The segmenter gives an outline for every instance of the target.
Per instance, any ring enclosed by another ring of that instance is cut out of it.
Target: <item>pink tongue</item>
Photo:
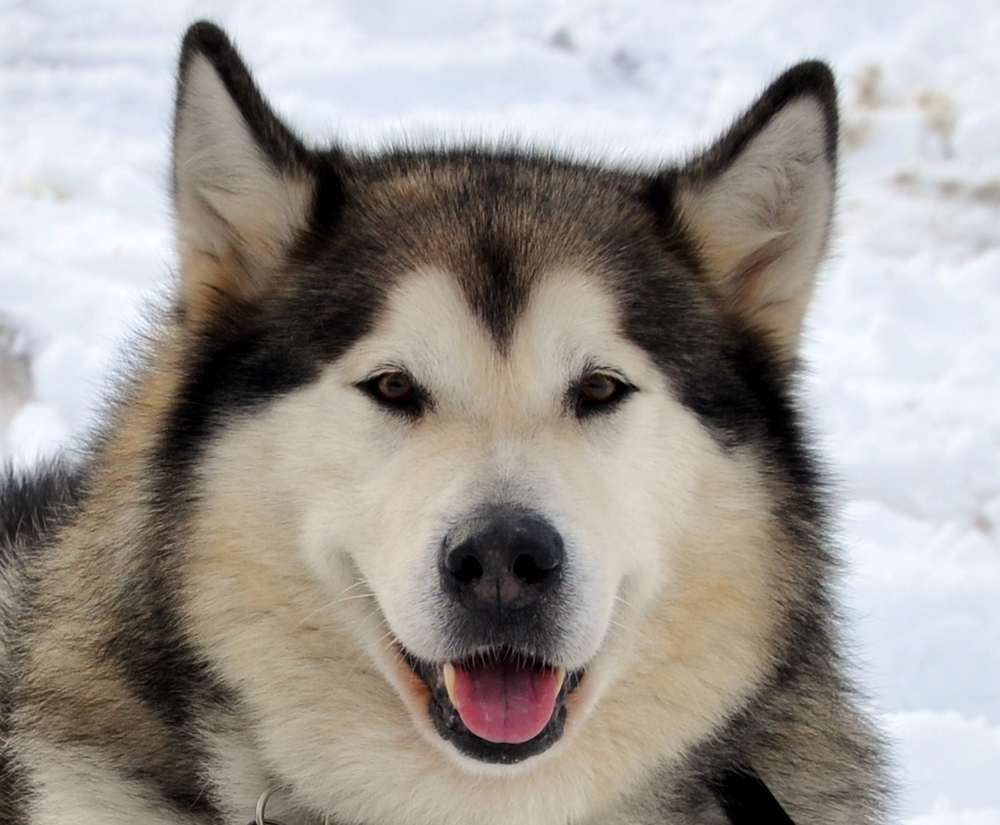
[[[557,678],[552,668],[517,668],[511,663],[489,663],[469,668],[455,664],[455,706],[465,726],[475,735],[490,742],[518,744],[534,738],[545,728],[552,716],[558,691]]]

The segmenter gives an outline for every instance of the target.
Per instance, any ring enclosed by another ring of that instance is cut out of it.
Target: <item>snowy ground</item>
[[[1000,825],[1000,8],[994,0],[846,0],[824,6],[781,0],[503,0],[490,4],[458,0],[213,0],[141,2],[127,0],[0,0],[0,452],[22,463],[59,447],[85,428],[121,348],[143,310],[169,280],[173,259],[165,185],[175,52],[185,23],[206,15],[229,27],[280,109],[312,140],[337,136],[371,145],[406,137],[517,137],[611,159],[649,160],[688,151],[724,126],[778,70],[804,56],[830,59],[839,75],[844,105],[844,162],[839,237],[811,318],[807,399],[843,492],[843,538],[851,566],[845,589],[868,688],[896,744],[903,790],[899,816],[912,825]]]

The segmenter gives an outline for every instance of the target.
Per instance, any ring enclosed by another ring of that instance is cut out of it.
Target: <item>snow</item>
[[[901,789],[898,815],[910,825],[1000,825],[1000,250],[1000,7],[992,0],[857,0],[809,4],[780,0],[502,0],[489,4],[458,0],[283,0],[160,0],[156,4],[114,0],[0,0],[0,453],[23,465],[84,433],[144,310],[166,290],[174,263],[166,182],[174,60],[184,26],[206,16],[229,28],[278,107],[308,138],[377,146],[400,140],[520,139],[590,157],[646,162],[686,154],[722,128],[782,68],[807,56],[828,59],[838,73],[844,107],[844,149],[838,233],[807,328],[805,400],[838,484],[848,573],[842,586],[863,682],[894,746]]]

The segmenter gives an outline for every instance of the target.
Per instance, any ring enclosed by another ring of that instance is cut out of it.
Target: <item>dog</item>
[[[0,820],[6,825],[243,825],[252,819],[289,825],[666,825],[670,823],[876,823],[884,820],[886,789],[883,748],[848,679],[830,585],[837,566],[824,481],[797,410],[795,383],[803,318],[828,242],[835,195],[838,120],[834,79],[825,64],[807,61],[781,74],[719,140],[689,161],[652,170],[613,168],[537,152],[484,147],[359,152],[308,148],[270,109],[225,33],[204,21],[188,29],[180,56],[171,170],[180,276],[173,302],[157,317],[83,457],[6,477],[0,502]]]

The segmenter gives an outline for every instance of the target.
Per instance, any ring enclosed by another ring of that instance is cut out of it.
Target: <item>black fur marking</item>
[[[766,785],[752,769],[744,768],[737,770],[729,770],[711,784],[712,790],[732,825],[794,825],[793,821],[788,815]]]
[[[789,632],[802,640],[809,639],[828,645],[828,629],[819,615],[830,615],[831,605],[822,583],[831,566],[825,533],[826,513],[821,503],[824,484],[813,453],[809,446],[792,396],[790,369],[777,358],[766,336],[736,320],[718,316],[689,282],[652,264],[645,272],[633,263],[634,276],[623,286],[626,334],[647,351],[672,382],[680,399],[700,420],[721,446],[729,449],[752,445],[782,485],[781,503],[775,514],[801,552],[810,558],[809,569],[818,571],[813,581],[803,583],[809,596],[799,605],[789,605]]]
[[[346,200],[343,179],[339,168],[342,162],[341,154],[335,150],[323,153],[310,154],[310,167],[312,176],[316,181],[309,224],[307,230],[290,254],[292,260],[310,260],[327,247],[328,241],[334,234],[334,226]]]
[[[673,382],[682,402],[692,410],[725,445],[734,446],[758,439],[766,432],[768,414],[778,413],[784,419],[788,413],[781,387],[775,384],[767,360],[761,361],[762,341],[756,347],[748,332],[746,341],[741,340],[741,331],[724,323],[679,261],[673,264],[637,246],[616,261],[616,269],[626,274],[619,279],[626,334],[648,353]]]
[[[166,730],[170,753],[156,753],[144,758],[136,751],[120,766],[126,776],[155,790],[165,802],[179,811],[197,814],[209,822],[221,822],[221,816],[206,785],[203,769],[207,762],[197,721],[210,715],[212,708],[224,706],[231,701],[226,691],[211,675],[183,631],[177,608],[178,588],[173,568],[173,550],[169,536],[157,535],[137,539],[147,548],[142,568],[132,581],[124,583],[115,600],[118,615],[112,625],[120,630],[104,642],[103,657],[117,665],[123,680]]]
[[[518,178],[516,166],[503,161],[485,164],[474,178],[475,199],[479,200],[476,211],[481,214],[482,228],[474,231],[473,249],[476,261],[482,266],[478,278],[468,280],[475,287],[468,290],[474,307],[500,347],[505,348],[509,342],[517,319],[527,300],[527,290],[524,277],[525,257],[516,247],[518,241],[517,232],[506,226],[500,216],[505,216],[508,221],[533,195]]]
[[[474,300],[474,304],[481,318],[499,345],[504,348],[511,338],[517,317],[526,300],[526,291],[518,282],[516,257],[509,244],[504,242],[493,228],[487,228],[482,234],[477,245],[478,258],[482,263],[483,274],[482,285]]]
[[[162,459],[174,465],[192,458],[198,451],[211,429],[220,419],[251,408],[302,386],[314,378],[318,371],[317,366],[279,337],[253,325],[230,338],[221,332],[210,331],[206,338],[204,350],[196,356],[174,408],[162,445]]]
[[[44,534],[60,525],[70,515],[82,496],[84,484],[84,471],[80,468],[71,468],[61,465],[49,465],[28,476],[16,475],[9,473],[0,477],[0,565],[15,546],[28,547]]]
[[[680,169],[669,168],[657,175],[641,190],[639,200],[654,217],[657,231],[657,240],[667,254],[693,273],[700,273],[702,264],[695,245],[692,241],[677,206],[677,194]]]
[[[375,307],[365,311],[350,300],[343,300],[336,289],[324,290],[319,284],[317,289],[297,296],[265,322],[254,323],[229,340],[206,341],[205,350],[196,356],[174,409],[162,445],[162,459],[172,466],[187,462],[196,455],[214,428],[233,416],[253,409],[304,386],[317,377],[323,364],[332,361],[367,330]]]
[[[119,601],[119,618],[117,624],[121,629],[106,642],[106,655],[120,664],[128,684],[134,687],[142,701],[155,712],[166,725],[172,728],[184,728],[193,718],[192,699],[204,694],[204,688],[211,685],[206,668],[184,637],[180,628],[171,588],[175,585],[157,563],[149,563],[141,580],[143,590]]]

